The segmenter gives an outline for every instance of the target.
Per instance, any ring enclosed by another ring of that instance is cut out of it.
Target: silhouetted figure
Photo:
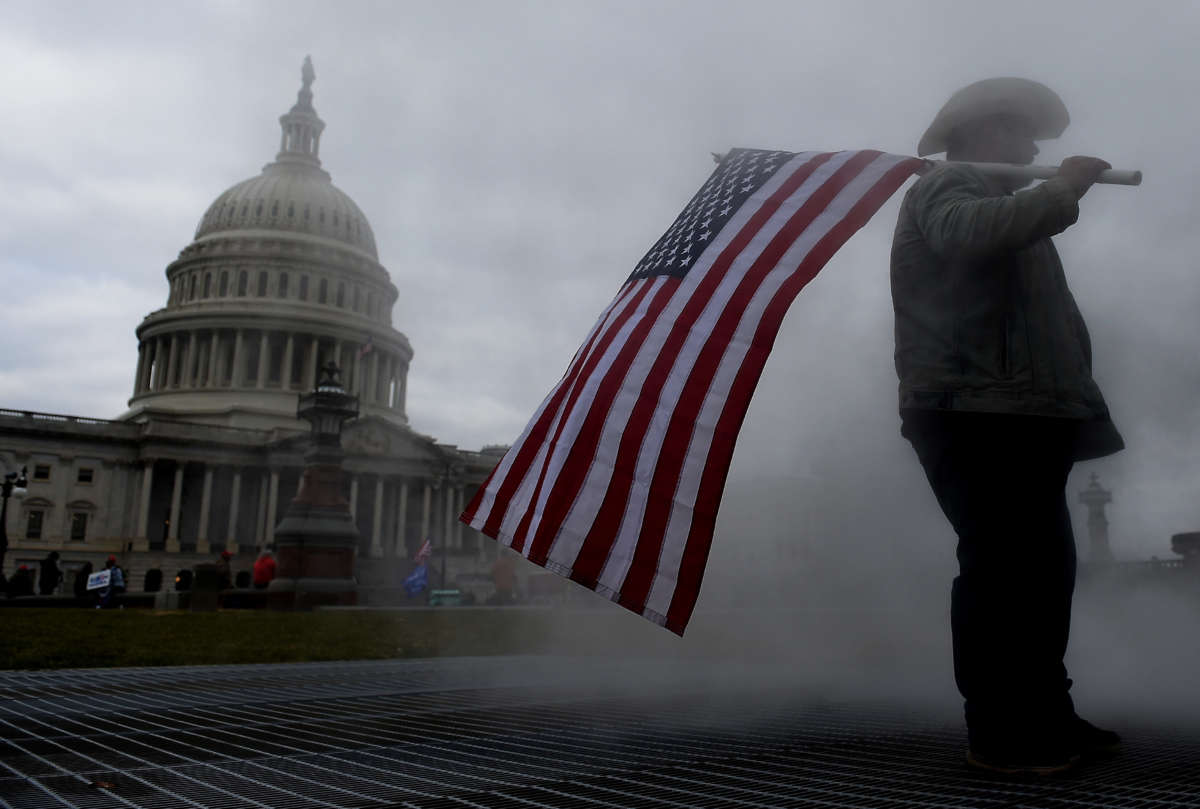
[[[511,557],[502,552],[493,565],[491,572],[496,593],[489,599],[489,604],[500,605],[507,605],[515,603],[515,594],[517,582],[514,563]]]
[[[21,564],[7,583],[7,595],[9,599],[14,598],[34,595],[34,578],[33,571],[26,565]]]
[[[230,551],[225,550],[220,553],[216,566],[218,577],[220,590],[228,589],[232,585],[231,570],[231,560],[233,555]]]
[[[1117,735],[1093,727],[1076,716],[1064,663],[1077,559],[1064,487],[1073,462],[1112,454],[1124,446],[1091,373],[1091,341],[1050,238],[1077,221],[1080,199],[1108,164],[1095,158],[1075,157],[1063,161],[1058,177],[1021,192],[1022,181],[1000,180],[969,167],[944,164],[927,173],[906,193],[893,241],[891,267],[902,434],[912,443],[941,507],[957,533],[960,572],[952,587],[951,614],[956,682],[964,698],[971,765],[995,771],[1045,774],[1070,768],[1083,755],[1116,746]],[[1037,153],[1036,140],[1059,135],[1068,115],[1059,97],[1040,83],[996,78],[963,88],[945,105],[921,141],[921,155],[947,150],[949,160],[1029,164]]]
[[[77,571],[74,578],[73,587],[73,591],[77,599],[82,599],[87,598],[88,594],[87,587],[87,582],[89,578],[94,571],[94,565],[90,562],[85,562]]]
[[[55,592],[64,575],[58,566],[59,553],[53,550],[40,562],[39,583],[39,594],[44,595],[50,595]]]

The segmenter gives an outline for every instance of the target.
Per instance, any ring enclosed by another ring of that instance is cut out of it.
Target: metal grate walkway
[[[1125,727],[1126,751],[1113,761],[1088,765],[1077,773],[1049,782],[996,781],[968,772],[963,764],[964,736],[955,719],[883,705],[837,704],[783,689],[747,689],[736,676],[725,685],[659,664],[596,665],[547,658],[507,657],[378,662],[0,673],[0,808],[79,807],[409,807],[584,808],[617,807],[1037,807],[1047,809],[1200,807],[1200,738],[1194,734]]]

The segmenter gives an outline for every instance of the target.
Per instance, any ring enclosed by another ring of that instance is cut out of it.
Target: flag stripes
[[[828,260],[923,161],[872,151],[794,154],[760,183],[732,214],[690,268],[679,274],[661,274],[629,279],[593,327],[565,373],[460,518],[555,573],[566,576],[681,635],[695,606],[737,434],[788,305]],[[735,150],[734,162],[717,169],[752,176],[744,167],[757,159],[751,150]]]

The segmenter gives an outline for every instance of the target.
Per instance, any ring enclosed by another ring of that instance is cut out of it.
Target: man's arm
[[[1064,178],[1056,177],[1033,188],[1010,195],[994,196],[981,177],[970,169],[948,167],[939,170],[917,183],[909,200],[919,229],[934,252],[948,259],[973,260],[1000,253],[1017,251],[1063,231],[1078,219],[1078,196],[1074,187]]]

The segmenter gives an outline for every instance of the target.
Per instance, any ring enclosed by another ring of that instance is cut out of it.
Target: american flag
[[[430,557],[432,552],[432,548],[430,540],[426,538],[415,554],[414,561],[419,564],[427,561]]]
[[[459,519],[532,560],[681,635],[695,607],[737,435],[786,310],[803,287],[924,161],[875,151],[805,152],[737,149],[729,152],[667,231],[639,263],[596,322],[565,373]]]

